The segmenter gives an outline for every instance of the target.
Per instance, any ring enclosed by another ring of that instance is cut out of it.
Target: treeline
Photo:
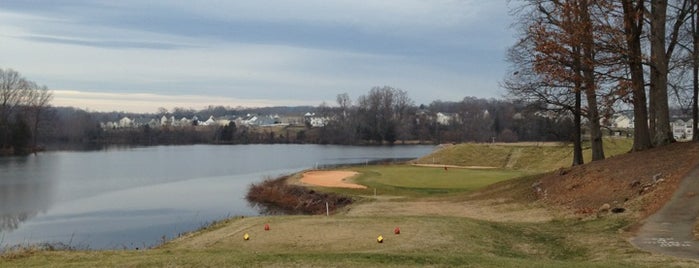
[[[279,107],[259,109],[242,109],[226,107],[210,107],[200,110],[177,108],[167,111],[161,109],[161,114],[148,114],[87,112],[81,109],[58,107],[48,109],[40,127],[39,143],[59,148],[69,145],[109,145],[113,144],[136,145],[201,144],[302,143],[355,145],[368,144],[475,142],[556,141],[571,141],[573,136],[572,117],[546,113],[542,113],[539,106],[504,100],[468,97],[458,102],[435,101],[428,105],[415,105],[405,91],[386,86],[372,88],[368,93],[353,100],[346,94],[338,94],[337,105],[324,104],[317,107]],[[150,126],[146,125],[132,128],[103,129],[99,122],[114,121],[125,116],[133,118],[158,118],[164,115],[180,117],[239,116],[261,112],[300,117],[309,112],[316,114],[312,117],[323,122],[322,126],[314,126],[308,121],[297,124],[265,127],[236,125],[234,121],[225,126]]]
[[[542,113],[537,105],[494,99],[480,99],[473,97],[467,97],[458,102],[435,101],[428,105],[416,106],[405,91],[386,86],[372,88],[368,94],[359,97],[354,103],[346,93],[337,96],[337,105],[333,107],[321,106],[320,114],[330,119],[325,127],[321,128],[318,137],[318,143],[345,144],[390,144],[416,141],[422,143],[462,142],[491,142],[542,141],[569,141],[573,138],[571,117]]]
[[[633,150],[638,151],[674,142],[670,121],[670,107],[672,103],[692,109],[694,121],[693,130],[697,132],[698,113],[697,100],[699,90],[699,2],[691,0],[652,1],[638,0],[564,0],[560,1],[542,0],[526,0],[517,2],[518,6],[513,8],[520,38],[511,48],[508,56],[513,68],[503,83],[510,95],[522,101],[544,103],[542,108],[570,114],[574,118],[575,136],[574,165],[583,163],[580,132],[584,121],[591,138],[592,161],[604,159],[600,119],[611,114],[620,103],[632,106],[634,114],[634,139]]]
[[[44,119],[46,111],[52,98],[52,93],[46,86],[42,86],[24,77],[16,71],[11,69],[4,69],[0,68],[0,156],[5,155],[17,155],[26,154],[33,151],[40,150],[37,144],[37,139],[39,135],[39,127]]]

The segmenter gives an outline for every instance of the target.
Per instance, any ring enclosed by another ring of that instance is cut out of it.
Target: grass
[[[326,266],[338,267],[379,266],[402,267],[448,266],[497,267],[653,267],[669,265],[691,265],[692,263],[661,257],[652,257],[633,248],[617,234],[617,230],[628,224],[622,217],[593,221],[559,220],[543,224],[490,222],[458,217],[356,217],[282,216],[269,217],[238,218],[221,223],[216,227],[167,244],[157,249],[142,251],[90,251],[68,252],[63,251],[35,252],[19,257],[1,259],[0,267],[91,267],[102,266],[147,267],[177,266],[194,267],[253,266]],[[401,226],[402,234],[394,236],[391,232],[396,225]],[[375,239],[381,233],[386,241],[379,245]],[[262,231],[263,223],[270,223],[271,231]],[[243,241],[242,233],[250,233],[250,241]],[[586,237],[596,237],[592,241]]]
[[[446,171],[442,168],[422,167],[399,165],[394,165],[390,166],[371,166],[352,169],[361,173],[355,181],[372,189],[377,189],[382,195],[408,196],[415,197],[438,194],[451,193],[471,192],[493,183],[509,179],[523,175],[523,172],[517,171],[500,169],[494,170],[484,170],[462,169],[452,168]]]
[[[528,143],[520,144],[516,143],[508,144],[484,144],[466,143],[443,148],[415,161],[421,164],[442,164],[462,166],[485,166],[512,169],[531,172],[545,172],[568,166],[572,163],[573,148],[572,144],[537,144]],[[604,138],[605,156],[610,157],[625,153],[630,151],[633,140],[626,138]],[[588,162],[591,158],[591,152],[589,144],[583,144],[583,158]]]
[[[316,190],[333,192],[347,195],[362,196],[372,196],[375,189],[378,195],[397,196],[413,198],[430,197],[462,194],[475,191],[493,183],[507,180],[529,174],[528,172],[508,169],[476,169],[450,168],[446,171],[441,167],[427,167],[404,165],[378,165],[376,166],[358,166],[345,168],[342,170],[350,170],[359,172],[361,174],[351,179],[356,183],[367,186],[367,189],[328,188],[314,187]]]

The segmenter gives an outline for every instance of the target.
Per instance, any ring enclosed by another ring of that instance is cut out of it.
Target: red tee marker
[[[394,230],[394,234],[398,235],[399,233],[400,235],[400,228],[398,227],[397,226]]]
[[[264,230],[267,231],[271,230],[270,229],[270,228],[269,224],[265,224],[264,226]]]

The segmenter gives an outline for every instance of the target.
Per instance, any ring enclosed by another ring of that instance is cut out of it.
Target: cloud
[[[504,2],[452,0],[320,1],[263,0],[257,1],[99,1],[77,0],[51,1],[8,1],[0,7],[0,61],[4,66],[16,69],[31,79],[54,88],[90,93],[139,94],[146,92],[161,96],[216,96],[233,100],[283,100],[306,103],[332,102],[337,94],[346,92],[355,97],[364,94],[373,86],[389,85],[407,90],[417,103],[428,103],[435,99],[458,100],[466,96],[491,97],[498,95],[498,81],[505,71],[505,48],[512,42],[506,28],[509,23]],[[131,97],[130,102],[145,104]]]
[[[157,108],[162,107],[169,109],[176,107],[199,109],[203,109],[210,105],[216,106],[237,107],[256,107],[279,106],[312,105],[316,105],[320,102],[315,102],[291,100],[255,99],[241,99],[211,96],[187,95],[167,95],[147,93],[117,93],[95,92],[86,92],[70,90],[54,90],[54,100],[52,104],[55,106],[68,106],[87,109],[93,111],[125,111],[145,113],[153,113],[157,112]]]
[[[20,38],[30,41],[34,41],[52,43],[67,44],[85,46],[108,48],[131,48],[154,49],[176,49],[189,47],[183,45],[170,43],[158,42],[121,41],[111,40],[90,40],[67,38],[40,36],[24,36]]]

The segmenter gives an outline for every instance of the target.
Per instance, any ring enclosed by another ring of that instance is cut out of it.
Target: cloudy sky
[[[354,99],[366,93],[374,86],[387,85],[406,90],[417,104],[428,104],[434,100],[457,101],[466,96],[498,97],[503,94],[498,85],[506,70],[505,51],[514,41],[506,1],[458,0],[268,0],[191,1],[167,0],[156,1],[134,0],[106,1],[84,0],[2,0],[0,7],[0,68],[13,68],[28,78],[55,90],[54,105],[84,108],[101,111],[115,110],[153,112],[159,107],[171,108],[176,106],[200,109],[210,104],[228,106],[317,105],[324,101],[333,105],[337,94],[347,93]]]

